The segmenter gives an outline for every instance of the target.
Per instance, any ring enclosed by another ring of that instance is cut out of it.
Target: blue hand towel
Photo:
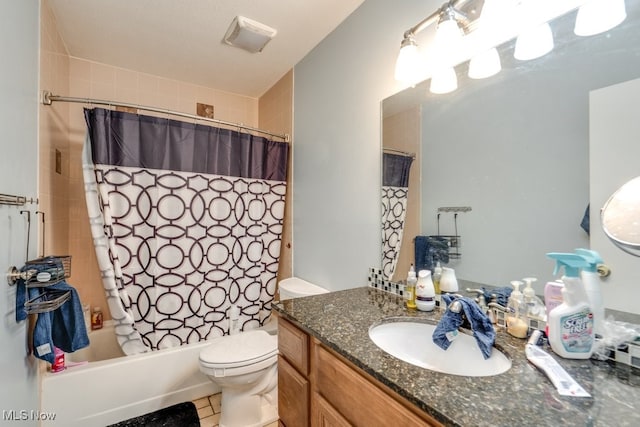
[[[445,263],[449,262],[449,249],[446,241],[436,236],[416,236],[414,242],[415,270],[417,272],[421,270],[429,270],[432,272],[438,261]]]
[[[491,355],[492,348],[495,342],[495,330],[489,318],[482,311],[476,302],[469,298],[465,297],[459,297],[454,299],[462,303],[462,313],[455,313],[448,309],[445,312],[433,333],[432,338],[434,343],[445,350],[449,348],[451,342],[447,336],[447,333],[457,330],[463,323],[463,312],[470,324],[476,341],[485,359],[488,359]],[[449,295],[443,294],[442,299],[449,305],[453,299]]]
[[[508,300],[509,296],[510,296],[513,289],[512,287],[503,287],[492,289],[488,289],[484,288],[480,288],[484,291],[484,295],[486,303],[492,302],[492,295],[496,295],[496,302],[502,306],[507,308]]]
[[[35,356],[52,364],[53,364],[55,359],[54,348],[55,345],[52,338],[52,319],[51,312],[46,312],[37,314],[37,318],[33,332],[33,351]]]
[[[63,280],[47,288],[48,289],[71,292],[70,298],[57,309],[52,312],[52,338],[55,345],[65,352],[69,353],[88,346],[89,340],[84,319],[81,301],[75,288],[72,287]]]

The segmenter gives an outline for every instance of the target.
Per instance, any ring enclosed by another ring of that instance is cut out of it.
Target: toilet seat
[[[256,330],[228,336],[219,337],[211,340],[211,344],[201,352],[199,357],[201,367],[215,377],[231,376],[254,372],[272,365],[277,362],[278,349],[277,336],[271,335],[264,331]]]

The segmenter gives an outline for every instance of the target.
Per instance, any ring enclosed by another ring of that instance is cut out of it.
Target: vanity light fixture
[[[455,10],[450,3],[443,8],[439,18],[435,36],[435,62],[430,84],[430,92],[437,94],[442,94],[451,92],[457,89],[457,78],[456,73],[453,67],[453,56],[460,48],[464,34],[463,30],[459,25]]]
[[[457,89],[457,78],[455,70],[453,66],[448,67],[443,67],[435,69],[431,78],[430,85],[430,92],[436,94],[443,94],[451,92]]]
[[[395,79],[409,85],[414,85],[425,78],[426,59],[419,51],[415,38],[417,34],[433,24],[437,24],[436,37],[436,45],[438,60],[436,66],[450,66],[451,57],[456,54],[464,35],[464,23],[467,19],[466,15],[456,8],[471,0],[450,0],[433,13],[405,32],[396,64],[395,73]]]
[[[527,28],[517,37],[514,54],[514,57],[519,60],[531,60],[542,56],[550,52],[554,46],[553,35],[549,23],[544,23],[539,25]]]
[[[579,8],[576,19],[574,34],[581,36],[588,36],[598,34],[606,31],[618,25],[626,19],[626,15],[625,0],[590,0]]]
[[[505,10],[510,12],[509,8],[513,2],[509,0],[484,0],[484,2],[475,32],[484,40],[490,39],[494,39],[496,32],[504,18]],[[495,47],[491,47],[487,49],[482,49],[470,59],[469,63],[468,76],[474,79],[480,79],[487,78],[496,74],[502,70],[500,57]]]
[[[416,35],[433,24],[437,25],[430,62],[431,80],[430,91],[434,93],[446,93],[458,88],[454,66],[463,59],[470,57],[468,73],[470,78],[477,79],[489,77],[501,71],[500,57],[495,46],[517,33],[514,57],[522,61],[535,59],[549,53],[554,47],[553,33],[548,21],[568,11],[563,4],[556,7],[554,0],[543,2],[535,0],[449,0],[433,13],[405,32],[395,70],[396,79],[408,85],[413,86],[428,76],[426,60],[419,51]],[[622,22],[626,17],[625,0],[581,0],[574,32],[579,35],[591,35],[606,31]],[[478,5],[482,8],[480,18],[474,19]]]
[[[401,48],[396,62],[395,73],[395,79],[413,86],[420,81],[422,66],[422,56],[419,51],[414,37],[410,34],[405,34],[404,38],[401,44]]]

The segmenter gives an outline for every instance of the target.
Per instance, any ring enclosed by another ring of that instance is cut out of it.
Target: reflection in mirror
[[[623,185],[611,196],[602,209],[601,214],[601,219],[604,232],[620,249],[632,255],[640,257],[640,177],[636,177]]]
[[[412,261],[408,250],[412,245],[412,238],[419,232],[420,192],[420,123],[419,108],[410,107],[395,114],[391,114],[384,118],[383,129],[383,171],[382,203],[383,207],[382,216],[382,270],[385,278],[389,280],[398,281],[405,278]],[[407,158],[411,159],[409,172],[406,176],[405,189],[401,190],[388,185],[393,183],[388,175],[387,167],[384,163],[394,157]],[[403,204],[393,203],[393,195],[397,192],[403,193]],[[399,208],[404,208],[402,213],[403,219],[401,223],[392,219],[400,215]]]
[[[549,54],[531,61],[521,61],[513,58],[515,40],[498,47],[503,71],[487,79],[474,80],[467,77],[468,63],[456,66],[459,88],[454,92],[438,96],[429,92],[428,81],[383,100],[383,148],[393,140],[399,116],[419,116],[419,121],[407,128],[409,133],[417,131],[415,152],[416,158],[412,173],[419,174],[409,185],[405,230],[394,281],[403,279],[413,259],[413,237],[436,234],[437,208],[443,206],[470,206],[473,210],[465,214],[458,226],[462,241],[462,257],[449,263],[448,267],[454,267],[459,278],[499,286],[527,276],[538,277],[536,291],[540,294],[545,282],[553,278],[553,266],[543,254],[550,252],[571,252],[578,247],[590,247],[588,229],[581,228],[589,203],[589,91],[640,77],[640,2],[627,2],[627,20],[612,30],[591,37],[579,37],[574,34],[576,10],[550,22],[556,46]],[[417,218],[416,229],[410,229],[410,219]],[[442,234],[453,234],[453,230],[442,230]]]

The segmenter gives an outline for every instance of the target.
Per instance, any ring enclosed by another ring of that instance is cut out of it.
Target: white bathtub
[[[90,333],[90,346],[66,357],[67,369],[58,373],[44,373],[41,384],[41,412],[56,413],[55,420],[42,422],[42,426],[64,426],[101,427],[179,403],[193,400],[220,392],[220,388],[199,371],[198,358],[200,351],[209,344],[204,342],[132,356],[123,356],[115,337],[112,325],[107,321],[104,328]],[[265,329],[275,334],[276,326],[274,321]],[[89,363],[71,366],[75,362],[84,361]]]

